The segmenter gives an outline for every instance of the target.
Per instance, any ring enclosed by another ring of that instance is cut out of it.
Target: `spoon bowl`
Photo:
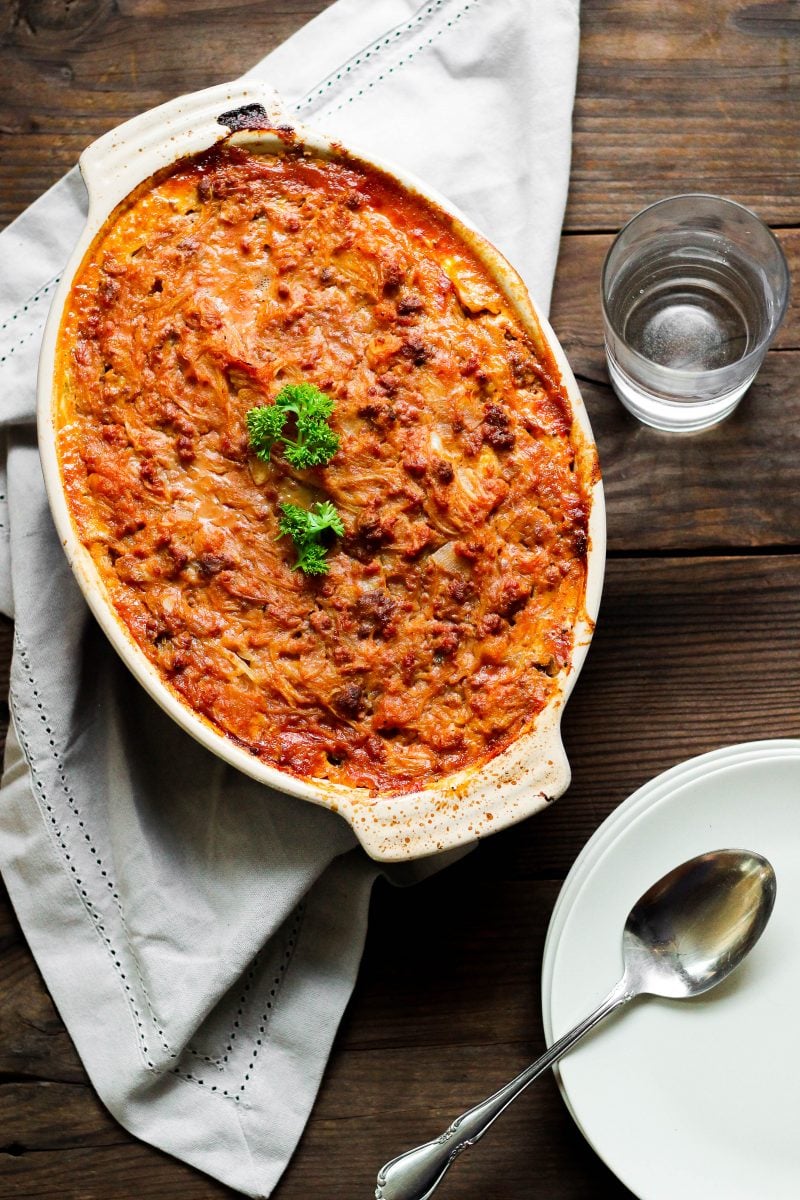
[[[375,1200],[428,1200],[459,1153],[480,1139],[495,1120],[522,1091],[610,1013],[643,994],[681,1000],[703,994],[727,978],[745,958],[761,936],[774,907],[776,886],[774,870],[765,858],[748,850],[723,849],[698,856],[675,868],[647,890],[631,909],[622,932],[623,976],[591,1014],[551,1046],[544,1055],[503,1088],[456,1119],[442,1136],[403,1154],[386,1164],[378,1174]]]
[[[763,857],[748,851],[723,850],[699,856],[676,868],[650,888],[633,907],[626,921],[623,934],[624,973],[638,994],[650,994],[670,998],[685,998],[701,994],[720,983],[747,955],[761,935],[774,906],[776,883],[773,868]]]

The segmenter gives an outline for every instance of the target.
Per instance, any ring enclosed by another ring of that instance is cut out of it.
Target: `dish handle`
[[[561,698],[544,711],[540,723],[496,758],[477,769],[465,772],[463,779],[454,777],[427,791],[400,795],[373,803],[343,794],[334,807],[350,824],[367,855],[380,862],[397,863],[465,847],[538,812],[560,797],[570,784],[571,770],[561,737],[560,718],[564,702]]]
[[[89,145],[80,157],[79,164],[89,196],[89,226],[96,230],[120,201],[139,183],[183,155],[199,153],[233,131],[244,128],[268,128],[287,123],[289,119],[278,93],[268,83],[251,79],[241,79],[178,97],[135,117],[110,131]]]

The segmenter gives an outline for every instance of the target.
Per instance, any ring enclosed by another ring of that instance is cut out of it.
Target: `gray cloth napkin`
[[[94,624],[73,580],[49,518],[35,443],[34,400],[38,345],[50,295],[84,219],[85,194],[74,170],[0,235],[0,609],[15,619],[10,731],[0,798],[0,866],[30,947],[101,1100],[128,1130],[251,1196],[269,1196],[291,1156],[310,1112],[335,1032],[355,980],[366,929],[369,894],[376,871],[341,818],[307,803],[268,791],[216,759],[171,723],[131,678]],[[548,303],[568,182],[571,116],[578,46],[578,0],[339,0],[252,71],[274,85],[298,118],[415,171],[453,200],[516,263],[543,309]]]

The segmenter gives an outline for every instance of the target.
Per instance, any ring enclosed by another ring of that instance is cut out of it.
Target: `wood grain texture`
[[[566,225],[571,230],[613,230],[647,202],[680,191],[712,191],[752,205],[772,224],[800,225],[797,132],[800,97],[800,12],[795,3],[747,3],[742,0],[686,0],[667,6],[644,0],[614,5],[607,0],[584,0],[571,186]],[[197,0],[1,0],[0,19],[0,224],[10,220],[72,165],[86,144],[119,122],[172,96],[236,77],[326,5],[325,0],[229,0],[216,4]]]
[[[698,191],[725,195],[756,209],[772,225],[796,225],[799,221],[797,132],[800,97],[800,9],[796,3],[750,3],[745,0],[694,0],[677,4],[657,4],[649,0],[630,0],[623,4],[589,0],[581,5],[582,39],[574,129],[573,169],[566,228],[597,231],[616,228],[644,205],[669,194]]]
[[[608,546],[611,554],[690,550],[729,551],[772,546],[790,548],[800,546],[800,396],[797,385],[800,352],[770,352],[755,382],[728,421],[700,435],[671,436],[642,426],[622,408],[602,371],[596,378],[582,377],[579,381],[599,447],[608,508]]]
[[[439,1131],[456,1113],[517,1071],[543,1048],[538,986],[545,932],[560,883],[583,844],[606,816],[642,782],[691,755],[750,738],[800,735],[800,682],[797,637],[800,621],[800,278],[799,123],[800,109],[800,7],[793,1],[751,3],[744,0],[583,1],[572,181],[552,315],[584,393],[599,445],[607,495],[610,557],[598,631],[563,725],[574,781],[565,796],[536,818],[492,838],[439,877],[406,892],[377,886],[363,968],[306,1132],[276,1200],[347,1200],[372,1194],[377,1166],[401,1149]],[[641,427],[622,410],[607,383],[602,352],[598,273],[613,230],[647,202],[683,190],[709,190],[746,202],[778,229],[795,277],[794,305],[756,383],[730,422],[701,436],[675,439]],[[6,223],[68,169],[88,142],[125,118],[171,96],[237,76],[327,4],[322,0],[0,0],[0,224]],[[130,1196],[220,1200],[234,1193],[125,1134],[98,1102],[31,957],[0,884],[0,1200],[129,1200]],[[516,1102],[478,1149],[462,1158],[441,1194],[468,1200],[631,1200],[584,1142],[547,1077]],[[0,696],[5,696],[12,628],[0,621]],[[0,709],[0,740],[8,709]]]
[[[2,0],[0,23],[0,158],[0,223],[5,224],[69,169],[89,142],[126,119],[175,96],[236,78],[328,5],[331,0],[289,0],[210,3],[203,0]]]
[[[180,1200],[233,1200],[238,1194],[148,1147],[129,1138],[124,1141],[102,1145],[83,1144],[65,1148],[21,1150],[15,1146],[4,1154],[0,1150],[0,1200],[43,1200],[50,1197],[62,1200]]]

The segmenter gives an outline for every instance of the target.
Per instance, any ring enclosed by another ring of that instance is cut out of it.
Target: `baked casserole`
[[[288,139],[283,151],[259,152],[226,141],[178,162],[140,185],[106,220],[76,273],[61,324],[57,369],[57,448],[70,515],[120,621],[174,694],[231,741],[284,773],[387,795],[419,791],[465,768],[480,767],[532,728],[571,662],[576,624],[585,617],[589,511],[597,469],[545,339],[537,340],[449,215],[380,170],[345,154],[316,154]],[[255,453],[247,416],[302,385],[326,397],[335,453],[318,465],[300,465],[289,452],[296,416],[266,458]],[[339,524],[322,535],[319,570],[306,574],[286,527],[287,511],[314,512],[333,505]]]

